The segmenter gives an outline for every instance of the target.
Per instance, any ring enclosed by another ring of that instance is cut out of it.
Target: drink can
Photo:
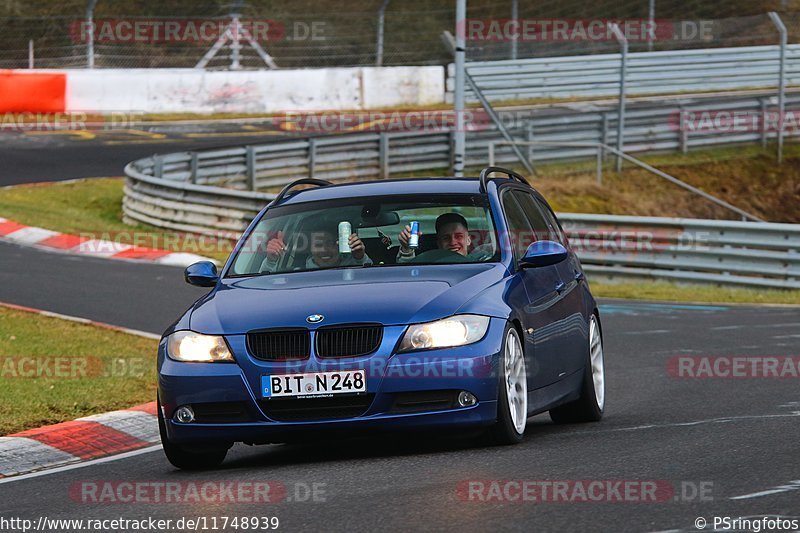
[[[349,243],[349,238],[351,234],[352,230],[351,225],[348,221],[341,221],[338,226],[338,239],[339,253],[351,253],[351,249]]]
[[[414,249],[418,248],[419,244],[419,224],[417,221],[413,221],[409,224],[411,229],[410,232],[409,242],[408,244],[409,248]]]

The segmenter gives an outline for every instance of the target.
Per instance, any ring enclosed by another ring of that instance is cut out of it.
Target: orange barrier
[[[0,70],[0,112],[8,113],[23,112],[52,113],[65,111],[66,81],[66,73],[27,73],[17,70]]]

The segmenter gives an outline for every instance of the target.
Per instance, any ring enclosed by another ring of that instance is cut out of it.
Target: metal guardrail
[[[698,282],[756,287],[800,289],[800,225],[706,220],[693,219],[575,214],[560,214],[560,219],[572,245],[593,280],[597,277],[617,279],[660,279],[681,282]]]
[[[626,64],[627,94],[654,94],[727,90],[776,86],[778,82],[781,46],[740,47],[629,53]],[[490,101],[545,98],[613,96],[619,92],[621,53],[586,56],[570,56],[477,62],[467,62],[466,69]],[[786,85],[800,84],[800,44],[786,45]],[[454,86],[454,64],[448,66],[447,88],[450,92]],[[477,102],[476,96],[467,87],[467,100]]]
[[[590,276],[618,279],[645,278],[759,287],[800,288],[800,225],[706,220],[574,214],[564,213],[559,217]],[[158,164],[151,158],[129,164],[125,170],[127,177],[123,207],[125,222],[144,223],[175,231],[236,238],[258,211],[276,195],[219,187],[218,184],[242,184],[235,174],[247,166],[242,157],[258,163],[261,154],[269,154],[270,172],[275,172],[276,148],[259,147],[212,151],[201,154],[174,154],[160,158]],[[308,146],[301,144],[296,150],[300,152]],[[325,147],[338,146],[331,140]],[[197,183],[188,183],[192,175]],[[266,178],[272,182],[279,178]]]
[[[398,133],[353,133],[278,141],[271,144],[156,156],[134,162],[131,167],[143,175],[164,178],[168,181],[201,185],[217,185],[240,190],[262,190],[267,187],[281,185],[302,177],[313,177],[331,180],[354,178],[380,178],[451,167],[452,131],[416,132]],[[681,124],[680,113],[723,112],[749,113],[755,115],[774,112],[776,108],[771,95],[751,95],[705,98],[699,97],[651,102],[636,102],[628,104],[624,133],[624,153],[687,151],[693,149],[744,143],[766,143],[777,136],[775,131],[755,130],[724,132],[702,129],[695,131]],[[502,119],[508,121],[508,129],[515,140],[560,144],[542,149],[528,147],[526,155],[536,163],[595,158],[596,148],[575,146],[580,143],[616,145],[617,112],[613,104],[582,103],[548,108],[519,108],[499,111]],[[491,124],[467,135],[467,167],[480,168],[489,160],[488,144],[502,140],[500,133]],[[496,161],[501,164],[515,163],[516,157],[508,146],[498,146],[495,152]],[[800,94],[789,94],[785,104],[787,112],[800,113]],[[787,137],[799,135],[800,131],[795,129],[784,132]]]

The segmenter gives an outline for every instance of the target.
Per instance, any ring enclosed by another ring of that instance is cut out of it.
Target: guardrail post
[[[191,152],[190,169],[190,183],[195,184],[197,183],[198,172],[199,162],[199,156],[197,152]]]
[[[526,142],[530,142],[534,141],[534,134],[533,123],[531,120],[528,124],[528,127],[526,131]],[[528,151],[527,156],[530,161],[534,160],[533,159],[533,145],[528,145]]]
[[[626,100],[625,102],[628,41],[616,23],[612,23],[609,27],[614,34],[621,47],[621,60],[620,71],[619,94],[618,126],[617,141],[617,150],[624,153],[624,134],[625,112]],[[623,158],[617,154],[616,167],[617,172],[622,171]]]
[[[163,178],[164,166],[164,161],[163,156],[156,155],[154,158],[154,176],[160,179]]]
[[[604,145],[608,145],[609,125],[609,115],[607,112],[602,114],[601,129],[601,137],[600,142]],[[608,152],[603,149],[603,156],[604,160],[607,158]]]
[[[766,149],[767,145],[768,136],[767,129],[767,121],[768,105],[765,99],[761,98],[763,99],[759,99],[760,103],[762,121],[761,119],[761,144],[763,149]]]
[[[782,163],[783,155],[784,133],[785,88],[785,61],[787,41],[787,30],[784,24],[776,12],[769,12],[768,14],[771,20],[778,30],[780,35],[780,55],[779,76],[778,99],[779,114],[778,115],[778,131],[777,135],[778,141],[777,156],[778,164]]]
[[[602,170],[603,162],[603,154],[605,151],[602,145],[598,145],[597,149],[596,158],[596,180],[598,185],[602,185],[602,181],[603,175],[602,177],[603,169]]]
[[[310,178],[314,178],[316,174],[316,159],[317,151],[316,153],[317,146],[316,139],[312,137],[308,139],[308,144],[307,148],[308,154],[308,169]]]
[[[679,124],[680,148],[682,154],[688,154],[688,145],[689,141],[688,136],[688,129],[686,125],[686,120],[685,111],[683,108],[679,108]]]
[[[255,175],[256,175],[255,168],[255,152],[253,146],[246,146],[246,170],[247,190],[254,191],[256,190]]]
[[[389,138],[387,133],[380,133],[379,140],[379,166],[381,179],[388,179],[390,175],[389,162]]]

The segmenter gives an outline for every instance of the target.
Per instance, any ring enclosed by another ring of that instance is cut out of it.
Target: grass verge
[[[156,354],[158,341],[60,319],[40,316],[29,312],[0,308],[0,385],[3,391],[3,400],[0,404],[0,436],[23,430],[153,401],[156,393]]]
[[[95,178],[61,183],[57,182],[4,188],[0,189],[0,216],[20,223],[71,234],[89,234],[94,238],[109,240],[121,243],[173,251],[199,254],[222,262],[227,259],[233,243],[166,231],[152,226],[141,224],[133,226],[122,222],[123,178]]]
[[[598,298],[615,298],[639,300],[653,300],[685,302],[728,304],[773,304],[800,305],[800,290],[760,289],[722,287],[701,285],[687,285],[656,281],[650,282],[637,282],[605,283],[591,282],[590,286],[594,296]]]

